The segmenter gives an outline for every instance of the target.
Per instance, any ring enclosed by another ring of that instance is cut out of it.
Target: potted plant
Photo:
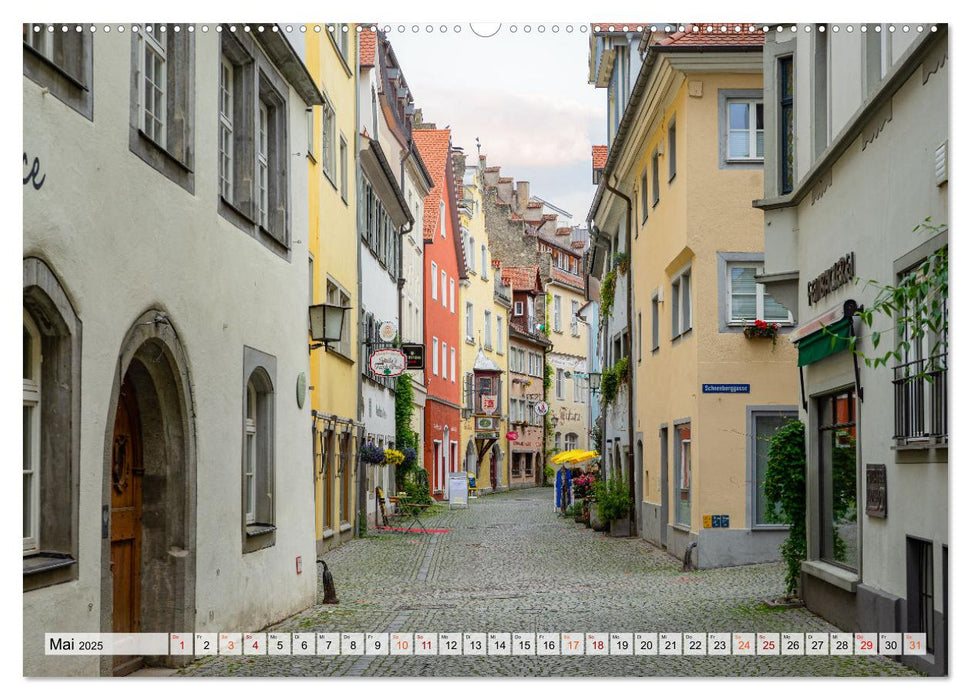
[[[360,457],[362,462],[376,465],[383,464],[385,460],[385,451],[372,443],[367,443],[360,448]]]
[[[615,537],[630,536],[630,524],[628,515],[631,511],[633,503],[628,491],[627,484],[618,476],[608,482],[597,482],[595,493],[599,514],[601,520],[610,522],[610,534]]]
[[[747,326],[742,330],[745,337],[750,339],[757,338],[771,338],[774,346],[776,343],[776,339],[780,325],[776,323],[768,323],[760,318],[754,321],[753,325]]]

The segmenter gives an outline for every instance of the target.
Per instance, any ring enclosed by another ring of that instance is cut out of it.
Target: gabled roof
[[[511,266],[502,268],[502,280],[504,284],[511,286],[513,291],[523,291],[533,293],[542,292],[542,286],[540,278],[539,267],[535,265],[531,266]]]
[[[423,236],[426,241],[434,240],[434,237],[440,226],[440,209],[439,202],[444,200],[447,195],[443,190],[443,185],[445,181],[446,165],[449,159],[450,131],[442,129],[417,129],[412,132],[412,138],[421,158],[433,180],[433,186],[425,201],[423,221]]]
[[[376,45],[376,32],[373,25],[363,25],[359,34],[359,48],[360,66],[363,68],[375,67]]]
[[[684,31],[676,32],[657,42],[655,46],[674,47],[722,47],[745,46],[763,46],[765,37],[762,28],[750,23],[726,22],[703,22],[686,25]]]
[[[608,153],[608,145],[592,145],[592,152],[593,170],[602,170],[606,164]]]

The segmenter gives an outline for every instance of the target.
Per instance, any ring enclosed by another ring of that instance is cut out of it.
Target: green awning
[[[852,317],[846,317],[825,327],[798,341],[798,366],[802,367],[819,361],[849,348],[852,332],[851,325]]]

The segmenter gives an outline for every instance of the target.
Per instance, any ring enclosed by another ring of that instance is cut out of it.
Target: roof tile
[[[359,45],[360,63],[361,67],[375,67],[376,45],[376,32],[373,25],[366,25],[361,28],[359,36]]]
[[[434,240],[434,236],[439,226],[440,207],[438,203],[448,195],[443,190],[446,168],[446,162],[449,156],[450,138],[450,131],[442,129],[417,129],[412,132],[412,136],[421,158],[433,180],[434,186],[425,199],[423,222],[423,239],[428,240]]]
[[[701,22],[686,25],[684,31],[676,32],[657,42],[656,46],[697,46],[701,47],[710,46],[760,46],[764,45],[765,36],[761,26],[752,23],[730,22]]]
[[[593,145],[592,150],[593,170],[602,170],[606,165],[608,154],[608,145]]]
[[[521,291],[534,292],[541,291],[538,281],[539,270],[538,266],[504,266],[502,269],[502,279],[503,283],[512,287],[513,291]]]

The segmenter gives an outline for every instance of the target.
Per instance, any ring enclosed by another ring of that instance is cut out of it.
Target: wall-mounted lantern
[[[318,304],[309,307],[310,333],[312,340],[318,341],[311,345],[311,349],[316,349],[332,342],[339,342],[342,337],[345,312],[349,307],[327,304]]]

